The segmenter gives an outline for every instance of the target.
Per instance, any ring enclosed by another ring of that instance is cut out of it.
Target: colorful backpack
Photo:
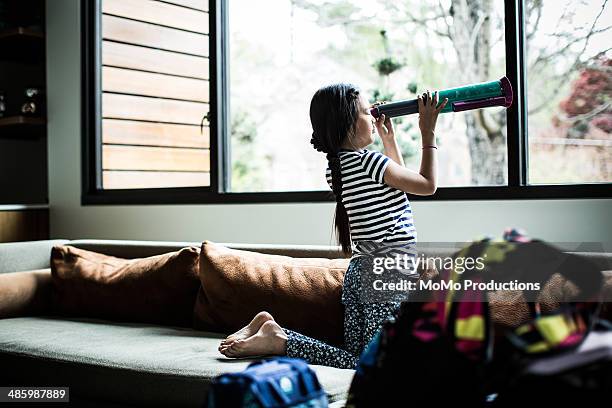
[[[581,376],[580,370],[591,370],[591,389],[581,387],[583,402],[594,400],[610,393],[611,360],[588,361],[569,377],[564,372],[553,376],[559,381],[552,381],[550,374],[544,382],[533,381],[526,374],[533,363],[551,356],[574,352],[594,327],[606,331],[611,327],[597,322],[603,276],[596,266],[578,256],[564,253],[541,241],[530,240],[519,234],[506,234],[505,240],[495,241],[488,238],[473,243],[458,252],[454,257],[484,257],[484,269],[468,271],[460,274],[450,268],[442,272],[440,278],[460,283],[467,279],[477,282],[506,281],[538,282],[542,287],[557,272],[580,288],[580,301],[569,302],[550,312],[541,313],[536,293],[525,293],[525,299],[529,304],[534,319],[502,334],[494,335],[486,291],[448,289],[434,293],[425,291],[413,293],[412,301],[403,302],[398,317],[385,323],[361,356],[349,393],[346,407],[398,406],[514,406],[518,403],[567,401],[566,394],[572,394],[572,387],[562,387],[564,383],[576,384],[576,375]],[[540,392],[536,398],[529,393]]]
[[[208,408],[258,408],[281,407],[310,408],[322,408],[328,406],[328,399],[319,382],[315,373],[306,362],[300,359],[280,357],[251,363],[243,372],[224,374],[215,378],[212,383],[208,394],[207,403]]]

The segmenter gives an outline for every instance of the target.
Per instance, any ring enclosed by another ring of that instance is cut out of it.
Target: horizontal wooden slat
[[[128,171],[103,171],[103,189],[118,189],[141,188],[159,188],[182,187],[193,187],[210,186],[210,173],[206,172],[150,172]]]
[[[108,67],[103,67],[102,72],[102,87],[103,91],[107,91],[159,97],[206,102],[209,100],[209,85],[208,81],[196,79],[178,77],[162,74],[157,74],[120,68]]]
[[[209,7],[209,0],[160,0],[167,3],[171,3],[204,11],[208,11]]]
[[[199,57],[143,47],[109,41],[103,41],[102,52],[102,64],[108,65],[176,75],[188,76],[203,79],[209,79],[209,59],[204,57]]]
[[[204,127],[201,134],[199,126],[185,125],[177,125],[157,123],[152,123],[124,120],[104,119],[102,123],[102,142],[109,144],[143,145],[158,146],[187,147],[208,148],[210,136],[208,127]]]
[[[203,116],[207,114],[209,110],[209,105],[205,103],[180,101],[118,94],[103,93],[102,106],[102,113],[104,118],[111,118],[141,120],[145,120],[157,122],[164,122],[199,125]]]
[[[102,149],[102,166],[104,170],[149,170],[172,171],[193,171],[206,172],[210,171],[210,154],[208,149],[195,149],[175,148],[153,147],[129,146],[103,145]]]
[[[103,0],[102,7],[103,13],[111,14],[119,16],[172,27],[201,33],[208,34],[209,15],[204,12],[161,2],[148,0]]]
[[[198,34],[179,30],[107,15],[103,15],[102,20],[102,33],[103,39],[113,40],[133,44],[192,54],[199,56],[208,56],[209,44],[209,36],[202,34]]]

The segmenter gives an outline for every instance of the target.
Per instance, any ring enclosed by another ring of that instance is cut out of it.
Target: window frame
[[[229,76],[227,56],[228,42],[228,0],[211,0],[209,6],[210,122],[210,187],[186,187],[102,190],[101,147],[101,42],[100,27],[101,15],[100,0],[81,0],[82,128],[82,205],[169,204],[217,204],[334,202],[332,191],[248,192],[229,192],[231,161],[230,157],[229,116],[228,104],[217,101],[228,101],[228,82]],[[504,0],[506,52],[506,74],[513,86],[516,100],[507,111],[507,145],[508,185],[498,186],[439,187],[433,196],[408,195],[412,201],[447,200],[549,199],[612,198],[612,183],[527,185],[528,157],[526,103],[526,85],[524,34],[524,0]]]

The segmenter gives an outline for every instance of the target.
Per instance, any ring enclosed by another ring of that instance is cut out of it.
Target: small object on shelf
[[[34,87],[29,87],[25,89],[25,94],[26,98],[24,102],[21,107],[21,113],[27,116],[42,116],[42,93],[40,88]]]

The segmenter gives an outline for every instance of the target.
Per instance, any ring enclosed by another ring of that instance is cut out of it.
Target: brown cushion
[[[154,323],[185,326],[191,326],[193,306],[199,285],[198,272],[199,247],[187,247],[175,252],[138,259],[122,259],[68,246],[54,246],[51,253],[51,266],[54,289],[54,304],[59,312],[63,314],[118,320]]]
[[[492,320],[497,329],[496,334],[503,334],[507,328],[515,328],[531,319],[530,311],[521,291],[498,291],[489,293],[489,298]],[[547,312],[555,310],[563,303],[573,300],[579,293],[577,287],[561,275],[557,273],[553,275],[549,281],[543,287],[538,299],[543,312]],[[612,310],[610,302],[608,300],[612,299],[612,271],[602,271],[604,278],[602,293],[602,307],[599,314],[601,318],[612,321]]]
[[[51,275],[51,270],[48,268],[38,270],[0,274],[0,318],[4,318],[30,315],[43,314],[50,312],[49,307],[50,303]]]
[[[230,249],[206,240],[202,246],[200,261],[200,277],[202,285],[198,294],[194,312],[194,327],[199,329],[226,332],[235,331],[250,321],[257,312],[264,311],[270,312],[281,326],[333,344],[341,344],[343,337],[343,307],[341,303],[341,291],[344,275],[349,263],[348,259],[302,258],[294,258],[278,255],[268,255],[247,251]]]

